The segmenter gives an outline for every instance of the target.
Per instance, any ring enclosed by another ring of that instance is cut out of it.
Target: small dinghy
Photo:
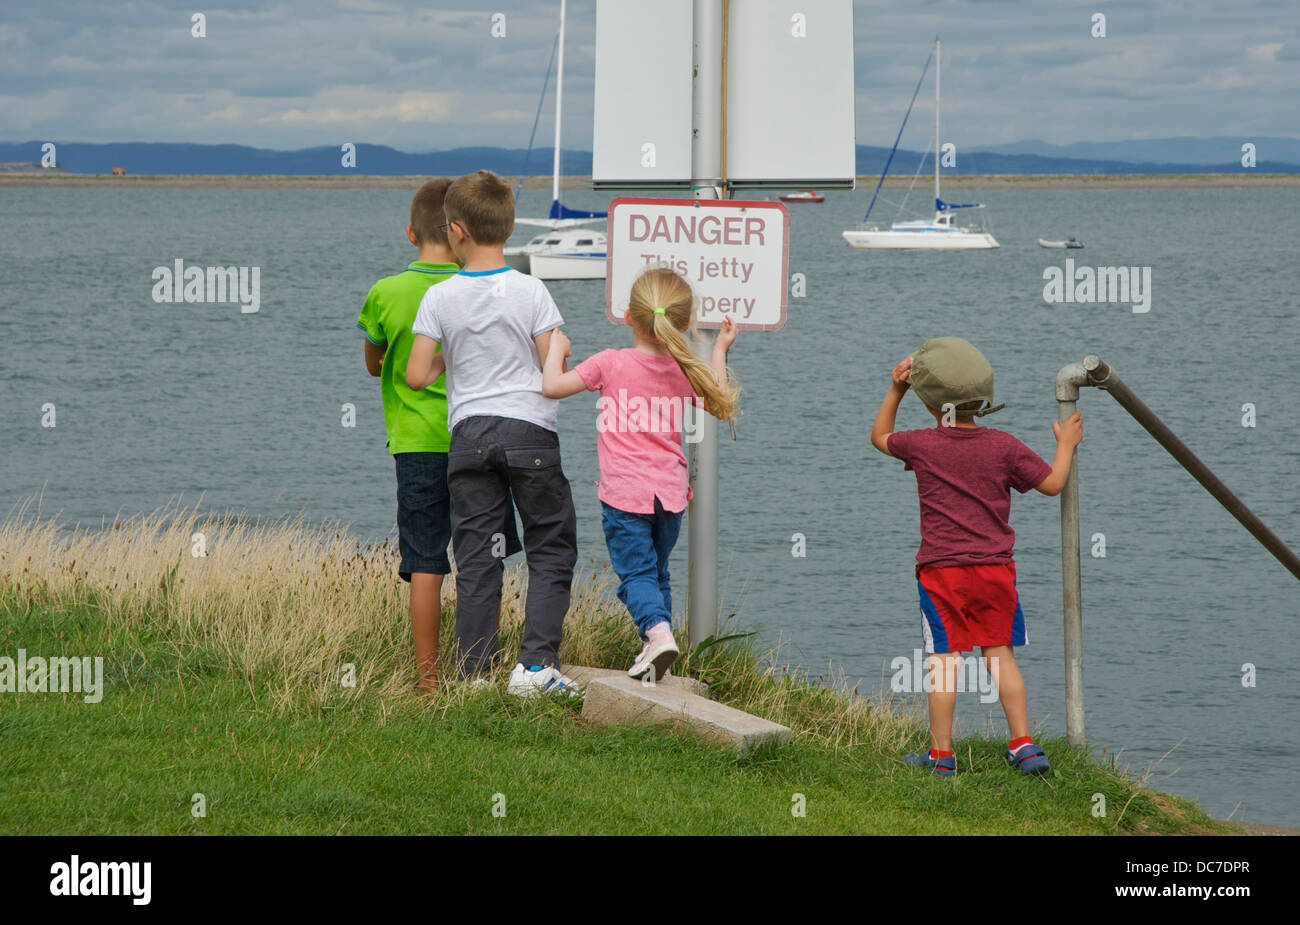
[[[1045,248],[1058,249],[1080,249],[1084,247],[1083,242],[1077,240],[1073,237],[1063,241],[1053,241],[1042,239],[1037,240],[1038,245]]]

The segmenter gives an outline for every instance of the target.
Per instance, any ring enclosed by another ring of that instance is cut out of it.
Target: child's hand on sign
[[[912,357],[909,356],[899,363],[892,372],[892,384],[902,390],[906,390],[909,384],[910,371],[912,364]]]
[[[721,322],[722,326],[718,332],[716,340],[716,347],[722,350],[724,353],[728,351],[736,339],[738,332],[738,328],[734,319],[729,316],[725,316]]]

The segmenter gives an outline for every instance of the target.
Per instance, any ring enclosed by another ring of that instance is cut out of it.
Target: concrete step
[[[792,736],[789,728],[707,699],[669,682],[679,680],[670,676],[661,683],[651,685],[629,678],[623,672],[621,676],[593,677],[586,685],[582,715],[586,720],[602,725],[669,726],[694,732],[708,742],[743,752],[770,742],[786,745]]]
[[[621,669],[598,668],[573,665],[562,667],[563,673],[572,678],[579,686],[584,688],[593,680],[599,678],[628,678],[626,671]],[[670,673],[667,677],[657,682],[669,689],[682,690],[703,697],[709,697],[708,686],[695,678],[678,677]]]

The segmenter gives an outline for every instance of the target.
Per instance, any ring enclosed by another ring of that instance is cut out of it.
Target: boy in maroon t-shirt
[[[1073,451],[1082,438],[1081,418],[1077,412],[1064,424],[1052,423],[1058,446],[1051,466],[1010,433],[977,426],[975,419],[1001,409],[993,404],[993,370],[981,353],[965,339],[948,337],[931,339],[893,369],[892,384],[874,421],[870,442],[883,453],[904,460],[905,468],[916,473],[920,502],[921,542],[916,569],[926,652],[931,654],[928,702],[932,745],[927,755],[908,753],[903,760],[947,777],[956,774],[950,732],[956,700],[955,680],[962,654],[978,646],[996,685],[1009,727],[1008,762],[1028,775],[1050,770],[1048,759],[1029,734],[1026,688],[1011,647],[1026,644],[1025,626],[1015,586],[1014,532],[1008,523],[1011,487],[1022,493],[1033,488],[1046,495],[1060,494],[1069,472]],[[910,384],[940,426],[934,429],[893,432],[898,407]]]

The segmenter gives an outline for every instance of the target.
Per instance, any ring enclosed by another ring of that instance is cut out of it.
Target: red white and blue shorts
[[[1027,644],[1027,631],[1016,588],[1016,572],[1014,563],[937,567],[923,566],[917,569],[925,653],[962,652],[985,646],[1022,646]]]

